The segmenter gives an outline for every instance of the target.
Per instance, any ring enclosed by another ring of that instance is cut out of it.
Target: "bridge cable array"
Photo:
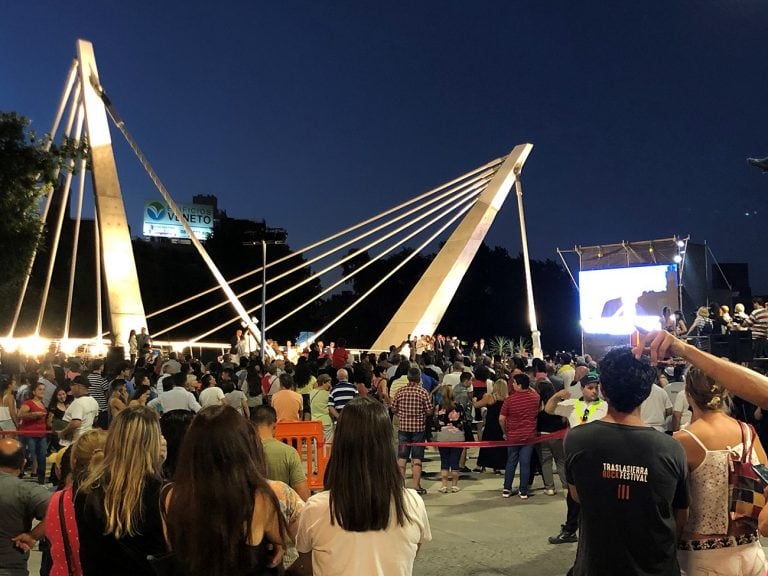
[[[192,343],[199,342],[243,317],[243,312],[251,314],[306,285],[331,273],[345,264],[375,248],[379,251],[363,264],[321,289],[319,293],[301,302],[265,327],[270,330],[352,279],[376,262],[411,242],[420,242],[416,248],[339,314],[313,333],[316,337],[328,330],[435,240],[469,210],[494,176],[506,157],[493,160],[452,180],[369,218],[269,262],[264,270],[258,267],[229,279],[217,278],[220,283],[147,314],[147,319],[153,319],[179,307],[187,305],[220,289],[232,294],[218,303],[192,313],[181,321],[150,331],[153,338],[168,335],[215,310],[232,303],[233,296],[242,309],[235,305],[239,314],[186,340]],[[62,340],[69,339],[85,186],[86,158],[79,158],[67,162],[63,183],[47,197],[41,212],[41,226],[47,221],[55,193],[62,195],[55,221],[51,250],[36,325],[36,335],[41,332],[51,287],[58,247],[69,202],[70,188],[74,175],[78,175],[77,205],[74,218],[73,241],[68,280],[67,301]],[[86,123],[76,59],[67,77],[47,146],[51,145],[69,103],[69,108],[62,137],[80,144]],[[131,134],[103,87],[94,83],[94,87],[101,98],[109,117],[125,139],[154,185],[181,221],[183,217],[157,174]],[[262,283],[246,286],[236,293],[229,287],[272,268],[283,267],[292,259],[296,262],[289,268],[267,278],[266,286],[304,270],[305,276],[269,299],[245,310],[239,299],[262,289]],[[109,334],[102,329],[101,298],[101,274],[98,229],[95,225],[96,266],[96,334],[99,339]],[[11,327],[11,337],[16,328],[37,254],[36,249],[29,264]],[[322,267],[306,276],[306,268],[315,264]],[[207,255],[200,244],[192,241],[205,260]],[[337,254],[346,248],[348,254],[341,256]],[[218,271],[213,264],[212,270],[215,276]]]

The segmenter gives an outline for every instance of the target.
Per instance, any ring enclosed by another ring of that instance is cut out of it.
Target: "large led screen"
[[[674,310],[678,307],[677,280],[677,264],[669,264],[580,271],[579,276],[581,323],[585,334],[629,335],[639,327],[648,330],[659,329],[663,306],[667,306]]]

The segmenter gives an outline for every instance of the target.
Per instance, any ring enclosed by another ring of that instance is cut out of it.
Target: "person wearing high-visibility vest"
[[[581,397],[577,399],[571,398],[567,389],[556,392],[548,401],[544,408],[547,413],[561,416],[567,419],[571,428],[589,422],[601,419],[607,414],[608,404],[599,397],[599,373],[591,371],[581,381]],[[567,516],[565,524],[561,525],[561,530],[559,534],[548,539],[551,544],[572,543],[578,540],[577,534],[580,509],[580,504],[571,497],[570,493],[566,489],[567,511]],[[556,462],[559,475],[564,476],[564,463]]]

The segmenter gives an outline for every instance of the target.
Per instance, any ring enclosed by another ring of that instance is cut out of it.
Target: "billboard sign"
[[[188,239],[189,237],[177,217],[163,200],[145,201],[143,217],[143,233],[145,237],[158,237],[178,239]],[[213,230],[214,216],[213,206],[198,204],[177,204],[182,216],[187,220],[195,237],[201,240],[206,240]]]

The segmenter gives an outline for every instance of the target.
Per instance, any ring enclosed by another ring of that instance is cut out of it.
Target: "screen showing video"
[[[668,306],[674,311],[678,308],[677,279],[677,264],[659,265],[580,271],[579,276],[581,322],[583,331],[588,334],[630,335],[639,327],[646,330],[659,329],[663,306]]]

